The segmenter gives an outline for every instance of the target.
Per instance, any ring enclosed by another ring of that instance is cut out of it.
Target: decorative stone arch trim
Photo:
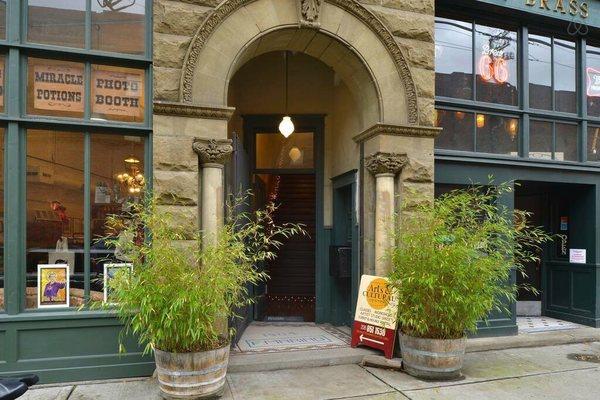
[[[367,26],[380,40],[389,53],[398,71],[400,78],[403,83],[407,102],[407,119],[410,124],[417,125],[419,119],[417,90],[409,67],[404,54],[390,31],[371,11],[355,0],[324,0],[350,13]],[[257,0],[226,0],[218,6],[206,19],[199,28],[192,40],[185,58],[180,87],[180,97],[182,102],[191,103],[193,95],[193,84],[194,72],[197,67],[202,50],[212,34],[224,20],[240,8]]]

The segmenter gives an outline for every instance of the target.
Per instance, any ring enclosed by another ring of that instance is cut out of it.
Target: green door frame
[[[316,275],[315,286],[316,303],[315,310],[315,319],[317,323],[329,322],[329,311],[331,303],[331,298],[329,288],[329,281],[327,257],[327,251],[329,244],[330,232],[325,231],[324,222],[324,114],[300,114],[291,116],[297,132],[314,132],[314,150],[315,168],[310,170],[259,170],[264,173],[291,174],[314,173],[316,178],[316,206],[315,271]],[[282,114],[265,114],[263,115],[243,115],[244,145],[250,157],[251,168],[249,174],[254,173],[255,159],[255,142],[254,137],[257,132],[277,132],[277,128],[283,116]]]
[[[496,182],[523,181],[590,185],[594,193],[593,203],[589,211],[589,218],[595,222],[591,225],[595,228],[587,234],[591,237],[588,252],[588,264],[578,266],[568,265],[569,274],[585,274],[587,280],[592,284],[589,295],[593,299],[591,309],[583,315],[578,315],[574,312],[562,313],[555,311],[545,311],[547,315],[559,318],[567,318],[591,326],[600,327],[600,228],[600,187],[597,168],[589,166],[584,167],[567,164],[537,162],[515,159],[485,159],[481,157],[466,155],[452,155],[442,152],[436,152],[435,169],[435,183],[461,185],[476,183],[487,184],[491,174]],[[493,315],[488,324],[480,324],[477,336],[498,336],[517,333],[516,318],[516,304],[510,304],[510,314],[498,315]],[[514,209],[514,191],[500,200],[510,209]],[[542,276],[542,284],[546,285],[547,276]],[[565,269],[566,265],[558,265],[557,268]],[[516,281],[515,274],[512,281]]]
[[[350,299],[349,310],[337,310],[337,315],[330,315],[330,320],[339,325],[346,325],[351,326],[355,311],[358,294],[360,280],[359,243],[358,203],[357,201],[358,195],[357,191],[358,187],[358,170],[352,170],[336,177],[332,178],[333,196],[333,223],[331,239],[331,244],[336,245],[335,230],[339,223],[344,224],[348,221],[339,221],[343,216],[339,213],[339,209],[343,207],[343,200],[340,198],[339,191],[343,189],[349,190],[351,198],[350,205],[352,215],[350,220],[351,225],[352,269],[350,280]],[[331,292],[334,293],[333,288],[335,282],[329,277]],[[335,309],[332,308],[332,314]]]

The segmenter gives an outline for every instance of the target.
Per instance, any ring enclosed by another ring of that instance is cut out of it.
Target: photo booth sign
[[[124,72],[108,70],[97,70],[93,72],[92,97],[93,100],[92,109],[94,113],[123,117],[143,118],[143,106],[144,90],[143,72]]]
[[[389,285],[388,279],[376,276],[363,275],[361,279],[354,322],[353,324],[351,346],[355,347],[362,345],[374,348],[383,351],[387,359],[393,358],[397,324],[397,310],[398,304],[397,299],[392,289]]]

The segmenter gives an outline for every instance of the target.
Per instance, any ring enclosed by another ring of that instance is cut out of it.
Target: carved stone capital
[[[301,25],[316,28],[320,27],[320,21],[321,9],[323,0],[298,0],[299,13]]]
[[[228,139],[213,139],[195,138],[193,144],[193,149],[200,157],[201,164],[217,164],[222,165],[227,162],[233,151],[232,140]]]
[[[365,166],[373,175],[388,174],[395,175],[400,172],[408,160],[408,159],[406,154],[392,153],[377,152],[365,158]]]

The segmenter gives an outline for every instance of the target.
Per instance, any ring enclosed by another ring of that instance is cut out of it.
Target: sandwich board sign
[[[361,279],[354,322],[353,324],[351,346],[355,347],[362,345],[374,348],[383,351],[386,358],[391,359],[393,356],[396,334],[397,322],[397,309],[398,305],[396,296],[395,296],[387,278],[368,275],[363,275]]]

